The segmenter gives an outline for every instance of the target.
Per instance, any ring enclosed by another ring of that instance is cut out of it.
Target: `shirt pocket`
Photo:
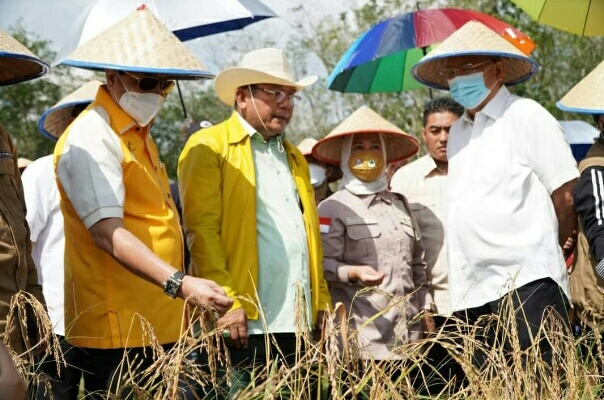
[[[416,236],[415,228],[414,227],[413,222],[410,216],[399,214],[398,218],[402,229],[407,235],[413,238],[417,237]]]
[[[350,239],[354,241],[361,241],[361,240],[378,238],[381,233],[379,225],[377,219],[374,217],[350,217],[345,219],[347,230],[347,234]]]

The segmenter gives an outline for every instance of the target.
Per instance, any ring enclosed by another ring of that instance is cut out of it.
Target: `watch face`
[[[174,298],[176,296],[176,292],[177,292],[180,285],[176,281],[172,279],[168,279],[164,290],[165,293]]]

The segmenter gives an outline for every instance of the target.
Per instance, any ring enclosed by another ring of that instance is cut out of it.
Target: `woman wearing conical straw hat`
[[[593,330],[602,332],[604,325],[604,297],[602,293],[604,286],[604,225],[602,221],[604,217],[604,191],[601,183],[604,179],[604,60],[599,65],[571,89],[557,104],[558,108],[565,111],[592,115],[596,126],[601,133],[579,165],[580,177],[574,192],[574,201],[578,216],[578,228],[576,256],[570,275],[571,296],[578,325],[588,332]]]
[[[409,158],[419,150],[419,142],[367,107],[361,107],[313,147],[313,156],[324,162],[340,166],[343,172],[342,188],[318,206],[324,251],[324,272],[334,303],[341,302],[346,306],[351,317],[350,326],[358,331],[357,342],[362,358],[389,362],[402,358],[395,348],[399,345],[418,340],[422,335],[422,328],[411,322],[417,315],[431,308],[432,300],[428,287],[423,248],[419,245],[420,233],[407,201],[403,196],[390,192],[385,174],[385,164]],[[425,318],[429,329],[433,322],[427,312]],[[358,292],[365,288],[376,288],[363,294]],[[379,318],[369,321],[376,313],[380,313]],[[400,372],[398,368],[393,368],[392,373]]]

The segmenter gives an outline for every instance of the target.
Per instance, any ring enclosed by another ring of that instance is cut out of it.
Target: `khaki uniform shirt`
[[[321,203],[318,208],[321,221],[324,252],[324,274],[329,286],[333,302],[341,302],[346,305],[350,319],[351,328],[359,331],[359,345],[364,355],[379,360],[400,358],[390,350],[398,345],[421,338],[419,324],[409,325],[411,320],[423,309],[428,308],[432,301],[426,279],[426,265],[424,261],[424,252],[419,242],[420,234],[404,197],[385,191],[373,195],[356,196],[344,188]],[[359,290],[363,288],[362,284],[348,282],[348,271],[352,265],[367,265],[385,273],[384,281],[373,290],[360,294]],[[368,321],[379,312],[379,317]]]
[[[425,258],[427,265],[427,277],[436,308],[436,312],[441,315],[449,315],[448,274],[448,267],[446,251],[446,240],[444,230],[447,174],[437,167],[436,163],[430,155],[426,155],[400,169],[394,174],[391,183],[392,191],[403,195],[408,199],[412,211],[417,220],[422,236],[421,243],[425,251]]]
[[[26,214],[22,184],[17,165],[17,156],[15,147],[7,131],[0,124],[0,267],[0,333],[4,333],[7,323],[7,317],[12,296],[21,291],[29,292],[39,301],[44,304],[44,299],[41,286],[38,282],[37,271],[31,257],[31,246],[29,229],[25,218]],[[9,338],[4,338],[8,343],[18,354],[25,350],[18,321],[14,321],[12,328],[7,334]]]

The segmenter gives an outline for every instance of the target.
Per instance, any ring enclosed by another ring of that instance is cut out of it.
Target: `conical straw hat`
[[[12,84],[21,82],[36,78],[46,74],[49,70],[48,64],[44,62],[36,56],[28,49],[7,33],[0,29],[0,86]]]
[[[604,114],[604,61],[603,61],[578,83],[556,104],[558,108],[564,111],[593,114]]]
[[[184,79],[213,78],[214,76],[200,60],[188,50],[186,46],[145,7],[141,7],[130,15],[74,50],[61,64],[92,70],[102,70],[111,69],[160,75],[175,79]]]
[[[310,156],[312,156],[312,149],[314,145],[319,141],[313,138],[305,138],[297,146],[300,151],[305,157]]]
[[[505,39],[478,21],[469,21],[446,39],[439,45],[420,60],[412,69],[413,76],[419,81],[428,86],[438,89],[449,90],[448,81],[439,74],[446,66],[447,59],[460,56],[475,56],[500,57],[505,65],[504,83],[508,86],[520,83],[530,78],[538,69],[537,63]]]
[[[410,157],[416,154],[419,150],[419,141],[382,117],[367,106],[362,106],[331,131],[327,136],[319,141],[313,148],[313,156],[319,160],[331,164],[340,165],[342,141],[345,136],[363,133],[379,133],[383,135],[386,151],[387,163],[399,161]]]
[[[95,99],[97,92],[102,83],[96,80],[92,80],[80,87],[63,98],[52,107],[45,112],[38,121],[38,130],[44,135],[54,140],[58,139],[68,126],[72,120],[72,115],[74,107],[81,105],[88,105]]]

